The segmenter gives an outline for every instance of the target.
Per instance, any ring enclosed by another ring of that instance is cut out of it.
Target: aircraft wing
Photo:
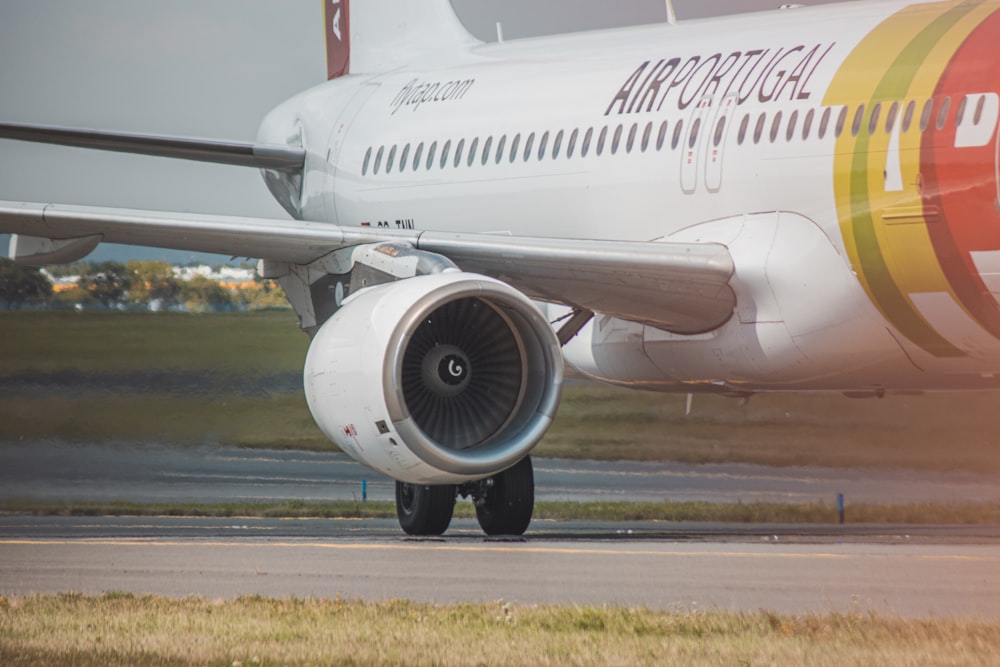
[[[78,258],[101,242],[197,251],[307,264],[339,248],[389,241],[408,243],[417,249],[444,255],[464,270],[498,278],[536,299],[612,315],[679,333],[706,332],[724,324],[732,315],[736,299],[729,282],[735,268],[727,248],[718,244],[616,241],[503,236],[337,226],[327,223],[293,220],[177,213],[125,209],[0,201],[0,232],[17,234],[58,247],[76,247]],[[35,254],[51,263],[62,255]]]
[[[144,134],[110,132],[98,130],[15,123],[0,123],[0,139],[8,139],[155,156],[177,158],[223,164],[289,171],[302,171],[306,151],[300,147],[211,140],[199,138]]]

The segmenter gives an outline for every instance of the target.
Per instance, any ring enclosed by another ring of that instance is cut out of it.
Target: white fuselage
[[[426,59],[400,72],[340,78],[301,94],[275,110],[260,128],[262,142],[300,141],[309,151],[296,216],[346,225],[573,238],[723,243],[737,264],[732,283],[739,299],[735,316],[719,330],[696,336],[680,336],[600,315],[564,349],[568,361],[584,374],[611,382],[666,390],[743,392],[790,389],[865,391],[994,387],[1000,367],[1000,342],[968,317],[957,323],[922,309],[919,313],[961,352],[943,355],[910,338],[858,277],[857,261],[844,236],[844,196],[838,188],[838,159],[858,108],[860,124],[887,136],[883,190],[901,206],[913,203],[908,153],[897,137],[907,102],[925,100],[912,85],[895,99],[884,98],[882,116],[873,120],[870,93],[847,99],[835,92],[843,79],[873,77],[850,64],[878,27],[893,19],[932,22],[905,2],[865,2],[825,10],[783,11],[708,22],[646,27],[484,46],[440,60]],[[992,148],[997,120],[996,90],[986,82],[965,92],[971,101],[986,99],[975,122]],[[891,101],[898,103],[896,128],[885,129]],[[835,129],[841,113],[847,119],[839,134]]]

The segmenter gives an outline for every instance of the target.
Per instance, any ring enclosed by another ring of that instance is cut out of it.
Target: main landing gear
[[[490,478],[460,485],[422,486],[396,481],[396,500],[397,514],[401,527],[407,534],[419,536],[442,535],[447,529],[451,520],[457,496],[471,497],[475,503],[477,518],[482,529],[488,535],[520,535],[525,532],[532,518],[534,501],[534,489],[533,470],[530,457],[526,457],[514,466]]]

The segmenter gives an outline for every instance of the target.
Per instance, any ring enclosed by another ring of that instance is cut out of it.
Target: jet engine
[[[352,294],[317,332],[310,345],[303,375],[308,406],[321,430],[348,454],[375,470],[403,482],[426,485],[456,484],[488,477],[515,465],[537,444],[554,419],[561,391],[563,364],[559,343],[547,320],[526,297],[509,286],[488,277],[452,270],[369,287]]]

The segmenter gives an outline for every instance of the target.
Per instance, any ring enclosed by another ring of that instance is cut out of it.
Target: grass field
[[[294,316],[287,312],[210,315],[52,312],[0,314],[0,441],[54,437],[70,440],[125,439],[313,449],[332,448],[312,422],[298,381],[309,340],[297,329]],[[691,415],[685,417],[685,398],[579,383],[567,385],[557,421],[535,453],[539,456],[602,459],[668,460],[686,462],[746,462],[773,465],[904,467],[937,470],[1000,471],[999,392],[896,397],[857,401],[837,395],[758,395],[746,405],[722,397],[696,396]]]
[[[1000,651],[1000,623],[960,619],[916,620],[853,614],[786,616],[774,613],[668,612],[608,607],[524,606],[505,603],[445,605],[339,600],[244,598],[235,600],[171,599],[109,592],[101,596],[66,595],[0,599],[0,665],[211,665],[245,667],[252,665],[553,665],[995,665]],[[287,376],[300,373],[308,342],[288,313],[223,315],[20,313],[0,316],[0,442],[51,437],[83,441],[120,439],[323,449],[331,447],[313,425],[300,388],[289,388]],[[905,466],[945,470],[1000,471],[1000,452],[995,444],[998,394],[943,395],[860,402],[829,396],[759,396],[745,406],[718,397],[697,397],[691,417],[684,416],[684,397],[649,394],[583,384],[568,385],[559,419],[536,453],[564,457],[851,466]],[[538,503],[535,517],[552,519],[833,522],[837,513],[832,505],[665,503]],[[5,503],[0,511],[81,514],[170,514],[230,516],[395,516],[391,503],[252,506],[123,506]],[[899,506],[849,506],[850,522],[1000,522],[1000,506]],[[471,504],[461,503],[457,516],[472,516]]]
[[[774,502],[716,503],[693,501],[633,502],[624,501],[588,502],[562,501],[540,501],[535,504],[533,520],[570,521],[633,521],[805,524],[835,524],[839,521],[838,509],[834,503],[778,503]],[[396,519],[396,508],[393,502],[376,501],[362,502],[339,501],[323,502],[252,502],[209,504],[0,500],[0,513],[47,516],[164,516],[219,517]],[[851,524],[964,525],[1000,525],[1000,503],[919,503],[899,505],[862,503],[850,503],[846,515]],[[475,518],[474,506],[471,501],[459,501],[455,507],[455,518]]]
[[[298,330],[295,315],[287,311],[222,314],[140,313],[50,311],[46,312],[0,312],[0,375],[10,375],[33,370],[51,372],[72,369],[100,374],[115,371],[141,371],[151,369],[237,371],[249,374],[301,369],[308,343],[307,337]]]
[[[0,664],[21,666],[50,665],[102,666],[207,665],[246,667],[253,665],[553,665],[804,665],[815,667],[861,665],[995,665],[1000,649],[1000,623],[968,620],[909,620],[865,614],[786,616],[773,613],[665,612],[611,607],[523,606],[503,602],[438,606],[404,601],[374,603],[346,600],[274,599],[251,597],[228,601],[174,599],[111,593],[96,597],[71,595],[0,599]]]

